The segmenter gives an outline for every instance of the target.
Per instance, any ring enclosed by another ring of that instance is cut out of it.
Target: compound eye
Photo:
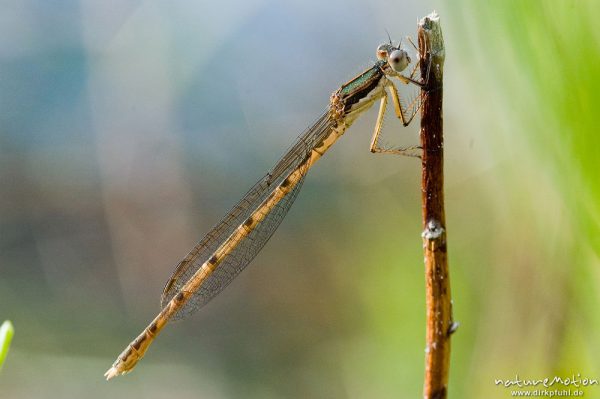
[[[386,60],[388,57],[391,47],[389,44],[382,44],[378,46],[377,51],[377,58],[380,60]]]
[[[388,63],[394,71],[398,72],[402,72],[408,65],[410,61],[407,53],[403,50],[393,50],[389,55],[388,59]]]

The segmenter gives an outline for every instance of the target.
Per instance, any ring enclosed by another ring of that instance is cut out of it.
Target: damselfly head
[[[401,72],[410,64],[411,60],[406,50],[400,48],[400,46],[396,47],[389,43],[385,43],[378,46],[377,51],[377,59],[387,61],[390,67],[396,72]]]

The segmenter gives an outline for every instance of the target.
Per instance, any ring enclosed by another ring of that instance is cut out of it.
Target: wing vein
[[[221,221],[217,223],[177,266],[165,286],[161,300],[161,308],[171,300],[202,265],[236,229],[245,220],[250,217],[276,187],[294,171],[303,167],[303,163],[310,151],[330,134],[332,125],[327,111],[319,118],[303,133],[269,172],[252,187]],[[257,224],[247,237],[232,250],[221,262],[200,288],[170,320],[180,320],[191,314],[206,304],[224,288],[247,266],[263,247],[278,227],[297,197],[307,171],[303,169],[302,177],[295,187],[272,208],[261,222]]]

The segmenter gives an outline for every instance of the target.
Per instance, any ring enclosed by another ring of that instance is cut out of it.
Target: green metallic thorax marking
[[[344,97],[352,94],[358,90],[363,86],[367,84],[374,78],[381,76],[382,72],[380,68],[386,62],[378,61],[373,67],[346,83],[341,88],[340,94]]]

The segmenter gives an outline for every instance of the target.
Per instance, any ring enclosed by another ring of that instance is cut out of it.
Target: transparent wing
[[[165,306],[202,265],[234,231],[242,222],[248,218],[280,183],[294,171],[304,167],[303,162],[313,148],[329,135],[332,126],[326,111],[313,125],[302,134],[270,172],[257,182],[233,208],[193,249],[178,265],[165,286],[161,300],[161,307]],[[232,281],[252,260],[264,246],[280,224],[296,198],[304,180],[306,170],[304,170],[300,181],[265,217],[242,242],[237,245],[221,262],[200,288],[174,316],[171,320],[178,320],[186,317],[207,303]]]

